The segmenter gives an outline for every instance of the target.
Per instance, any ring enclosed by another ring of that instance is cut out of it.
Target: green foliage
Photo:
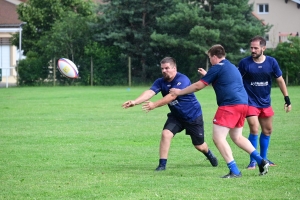
[[[205,67],[206,61],[206,57],[200,54],[205,54],[209,47],[215,44],[222,44],[228,53],[228,58],[235,64],[243,56],[240,52],[240,49],[246,47],[250,38],[256,35],[264,35],[264,32],[268,30],[270,26],[262,26],[261,22],[254,18],[252,14],[252,7],[248,5],[248,0],[237,1],[233,0],[229,1],[221,0],[223,1],[192,1],[189,3],[180,3],[176,5],[175,9],[171,10],[161,17],[156,18],[159,28],[150,36],[153,40],[152,44],[160,45],[169,47],[178,52],[187,51],[189,55],[198,56],[202,62],[202,67]]]
[[[77,66],[81,66],[81,70],[85,70],[83,62],[84,56],[84,50],[85,46],[89,43],[91,37],[90,30],[87,23],[92,20],[92,16],[84,17],[79,15],[73,12],[66,12],[64,16],[63,20],[57,20],[53,25],[52,29],[48,33],[41,37],[38,43],[44,55],[50,60],[53,58],[67,58],[73,61]],[[56,78],[58,82],[65,84],[71,81],[62,76],[57,76]],[[72,26],[69,25],[72,24]],[[82,73],[79,74],[82,75]]]
[[[29,51],[27,54],[27,58],[23,60],[21,60],[17,67],[17,69],[19,76],[19,84],[22,85],[32,85],[30,86],[38,85],[42,84],[45,79],[47,78],[48,74],[48,65],[44,63],[47,63],[44,58],[38,55],[38,53]]]
[[[85,47],[85,58],[84,62],[86,66],[80,69],[80,74],[83,84],[87,85],[91,84],[91,66],[91,61],[93,64],[93,85],[126,85],[128,82],[124,75],[127,71],[127,66],[123,64],[122,59],[120,56],[120,51],[118,47],[114,46],[110,47],[106,47],[99,44],[100,43],[93,42]]]
[[[160,75],[159,62],[164,56],[171,56],[176,58],[179,67],[179,71],[186,74],[193,80],[200,78],[196,72],[198,67],[207,67],[207,57],[205,53],[212,44],[221,43],[227,51],[227,58],[236,64],[245,55],[240,53],[241,48],[245,49],[249,39],[255,35],[264,35],[270,26],[264,26],[251,14],[252,9],[247,0],[236,1],[232,0],[227,1],[223,0],[218,1],[212,0],[207,1],[199,0],[195,1],[177,0],[154,0],[150,1],[128,0],[124,1],[120,0],[110,1],[106,0],[95,9],[94,1],[68,0],[52,0],[46,1],[28,0],[26,4],[20,4],[17,11],[21,21],[27,22],[22,31],[23,40],[22,44],[25,54],[30,50],[39,54],[45,61],[44,65],[54,58],[58,59],[62,57],[69,58],[79,67],[80,79],[75,81],[89,84],[91,80],[91,56],[94,64],[93,84],[106,84],[110,85],[127,83],[127,59],[131,56],[133,82],[144,83],[151,81]],[[70,80],[58,75],[56,80],[61,84],[72,84]],[[18,47],[18,34],[15,34],[13,42]],[[89,49],[92,49],[100,55],[93,55]],[[121,66],[120,70],[116,71],[116,66]]]
[[[99,22],[93,26],[96,30],[95,35],[96,40],[107,44],[119,47],[124,55],[129,56],[135,59],[140,63],[141,75],[144,80],[147,76],[146,69],[150,63],[147,61],[153,59],[157,51],[156,47],[150,45],[151,40],[150,36],[156,28],[156,18],[164,14],[164,12],[175,2],[172,0],[154,0],[150,1],[130,0],[126,1],[118,0],[113,1],[104,1],[108,3],[99,6]]]
[[[300,39],[299,37],[295,37],[289,36],[287,42],[279,43],[277,47],[274,50],[270,50],[266,51],[266,54],[275,57],[279,64],[283,72],[286,77],[286,82],[289,82],[293,84],[297,84],[297,86],[300,82],[300,72],[299,74],[300,68]]]
[[[28,23],[23,27],[23,43],[24,52],[27,53],[28,49],[33,50],[38,53],[44,58],[43,66],[48,64],[50,60],[54,58],[58,59],[63,57],[68,58],[73,61],[76,65],[80,65],[82,63],[84,52],[84,48],[91,39],[90,30],[87,23],[95,19],[95,14],[93,8],[95,4],[91,1],[71,0],[53,0],[45,1],[29,0],[24,4],[20,4],[18,7],[18,12],[21,20]],[[58,73],[57,72],[56,80],[61,84],[72,84],[75,80],[70,80]],[[18,40],[16,39],[19,35],[15,35],[15,44]],[[52,79],[50,72],[48,77]]]
[[[49,0],[45,1],[35,0],[29,0],[25,3],[22,3],[18,6],[17,11],[19,15],[20,20],[27,23],[23,28],[22,36],[24,39],[22,45],[25,54],[29,50],[40,53],[40,47],[38,44],[39,39],[46,34],[51,30],[54,23],[58,20],[63,20],[65,13],[73,12],[81,16],[88,16],[93,14],[92,6],[94,5],[91,0],[86,1],[76,0]],[[13,44],[18,47],[18,34],[14,34]]]

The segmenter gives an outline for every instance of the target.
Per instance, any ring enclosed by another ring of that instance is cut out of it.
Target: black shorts
[[[175,117],[170,113],[167,114],[168,118],[165,124],[163,129],[167,129],[173,133],[175,137],[175,135],[185,129],[186,131],[186,135],[190,135],[193,145],[202,145],[204,142],[204,126],[203,119],[202,115],[197,118],[193,121],[189,122],[182,120],[179,119]]]

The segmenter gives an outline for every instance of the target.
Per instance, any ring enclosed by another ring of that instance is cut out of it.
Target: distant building
[[[10,82],[15,82],[16,84],[17,78],[17,73],[15,69],[18,61],[23,58],[22,51],[21,51],[11,44],[10,40],[15,33],[20,33],[23,22],[19,20],[17,11],[16,10],[18,5],[27,1],[28,0],[0,0],[0,69],[2,69],[2,77],[8,77]],[[97,3],[102,3],[102,0],[93,0]],[[2,80],[2,82],[4,81],[6,80]]]
[[[16,76],[16,72],[14,68],[16,66],[17,60],[19,60],[20,56],[19,51],[15,46],[12,46],[10,40],[13,34],[17,33],[15,32],[20,32],[22,22],[18,19],[18,15],[16,11],[16,7],[21,3],[25,1],[26,0],[20,1],[22,0],[0,0],[0,56],[0,68],[2,68],[2,76],[11,76],[15,77]]]
[[[269,24],[273,26],[266,36],[267,42],[267,48],[275,48],[279,42],[287,41],[287,37],[290,35],[299,37],[300,29],[300,0],[249,0],[249,4],[253,4],[253,15],[259,19],[262,20],[264,24]]]

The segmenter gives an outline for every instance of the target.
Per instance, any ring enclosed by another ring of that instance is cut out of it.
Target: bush
[[[27,85],[32,86],[37,85],[41,85],[48,75],[48,62],[44,59],[38,56],[38,54],[34,52],[28,52],[26,55],[26,59],[20,61],[17,67],[19,78],[19,85]]]

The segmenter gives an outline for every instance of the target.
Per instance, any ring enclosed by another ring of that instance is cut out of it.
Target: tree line
[[[227,52],[227,58],[235,64],[242,58],[249,55],[249,39],[256,35],[265,35],[270,29],[272,25],[264,25],[252,15],[253,5],[249,5],[247,0],[142,0],[116,0],[112,1],[104,0],[102,4],[97,4],[90,0],[51,0],[45,1],[29,0],[25,3],[20,4],[17,9],[21,21],[28,22],[23,28],[22,37],[22,45],[26,59],[20,61],[17,67],[20,85],[40,85],[53,82],[54,77],[56,84],[105,85],[136,85],[147,84],[161,75],[159,61],[166,56],[173,56],[177,62],[178,70],[190,77],[192,81],[198,80],[197,68],[202,67],[208,69],[209,64],[206,52],[211,45],[218,44],[223,45]],[[277,48],[268,52],[277,59],[290,83],[299,85],[299,61],[300,51],[299,38],[297,37],[287,42],[279,44]],[[55,65],[58,59],[63,57],[70,59],[78,66],[80,78],[75,80],[66,78],[56,71]],[[19,37],[17,33],[13,38],[13,44],[18,46]]]

